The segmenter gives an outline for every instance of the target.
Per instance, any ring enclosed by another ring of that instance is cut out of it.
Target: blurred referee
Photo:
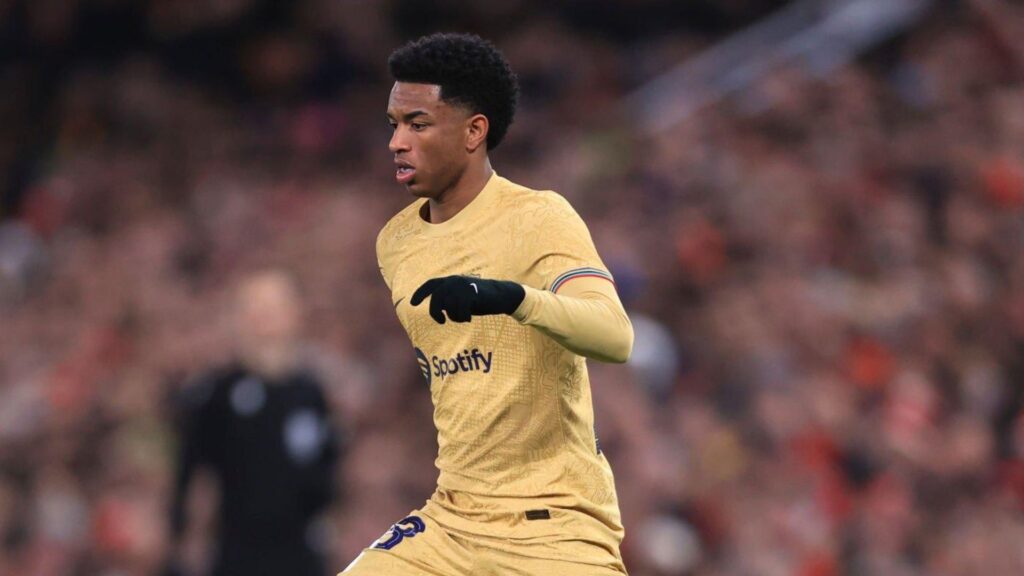
[[[208,468],[215,474],[220,495],[218,536],[212,576],[260,576],[264,575],[323,576],[324,566],[314,522],[331,501],[334,471],[338,450],[323,392],[317,379],[301,366],[297,351],[302,312],[296,287],[288,275],[273,270],[252,276],[241,284],[238,294],[237,323],[239,347],[237,361],[208,373],[184,391],[177,405],[180,430],[180,453],[171,506],[171,549],[166,574],[183,574],[182,541],[187,522],[186,505],[190,481],[198,468]]]

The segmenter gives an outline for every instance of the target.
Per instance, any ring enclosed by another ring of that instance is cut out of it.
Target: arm
[[[514,311],[513,317],[524,325],[532,326],[574,353],[597,360],[609,362],[625,362],[631,354],[633,342],[633,329],[620,301],[612,278],[601,259],[586,224],[565,198],[549,192],[538,210],[530,212],[527,220],[534,225],[526,236],[529,240],[520,265],[526,272],[526,295],[521,307]]]
[[[187,524],[186,507],[189,484],[194,473],[203,460],[202,446],[205,424],[205,420],[202,408],[196,400],[197,390],[185,390],[178,402],[176,418],[178,431],[177,469],[174,481],[170,512],[170,538],[173,546],[178,543],[185,531]]]
[[[522,324],[534,327],[548,336],[573,353],[600,361],[621,363],[627,361],[631,353],[634,335],[631,324],[611,282],[602,278],[583,277],[564,284],[556,293],[525,287],[525,296],[520,306],[512,313],[513,317]]]
[[[216,382],[207,380],[190,385],[174,399],[174,419],[177,430],[177,467],[172,488],[169,516],[168,548],[161,574],[165,576],[179,576],[188,572],[185,568],[184,536],[188,525],[188,498],[191,481],[198,469],[208,462],[212,443],[210,405]]]

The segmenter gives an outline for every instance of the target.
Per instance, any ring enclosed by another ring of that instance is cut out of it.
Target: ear
[[[467,119],[466,130],[466,148],[468,152],[473,153],[481,146],[486,147],[486,141],[489,128],[489,122],[486,116],[482,114],[476,114]]]

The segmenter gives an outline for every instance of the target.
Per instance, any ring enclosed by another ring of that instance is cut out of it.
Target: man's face
[[[469,157],[466,145],[469,114],[464,108],[448,104],[440,99],[440,86],[428,84],[396,82],[391,92],[388,105],[387,118],[394,130],[389,146],[396,163],[396,180],[417,197],[436,198],[456,182],[466,167]]]
[[[266,271],[247,278],[238,289],[238,304],[236,312],[236,329],[244,346],[259,346],[265,344],[291,342],[298,338],[301,329],[302,317],[302,304],[295,286],[290,278],[283,273],[275,271]]]

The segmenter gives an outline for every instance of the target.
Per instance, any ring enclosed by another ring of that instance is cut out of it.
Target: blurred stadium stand
[[[281,265],[298,276],[311,309],[307,341],[350,442],[328,538],[337,568],[428,494],[435,481],[429,398],[377,271],[372,243],[381,224],[410,199],[392,182],[385,119],[387,53],[404,40],[432,30],[470,30],[491,38],[504,50],[523,81],[521,113],[493,160],[499,172],[529,186],[558,189],[580,209],[615,276],[638,330],[634,359],[626,366],[591,365],[599,434],[616,474],[627,534],[623,550],[633,576],[893,574],[953,576],[1024,574],[1024,50],[1024,4],[1008,0],[792,3],[756,0],[503,2],[380,0],[0,0],[0,575],[153,575],[165,553],[172,444],[169,400],[186,379],[230,355],[230,286],[250,271]]]
[[[787,5],[771,16],[714,44],[699,54],[635,90],[627,99],[625,106],[635,111],[643,134],[652,135],[669,130],[706,105],[751,87],[763,76],[782,66],[791,65],[798,60],[801,68],[816,76],[825,76],[849,62],[863,51],[899,33],[922,18],[932,4],[932,0],[801,0]]]

